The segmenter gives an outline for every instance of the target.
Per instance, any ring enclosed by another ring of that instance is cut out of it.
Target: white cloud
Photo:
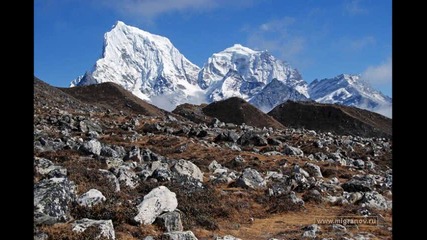
[[[392,81],[392,60],[393,59],[389,58],[387,60],[379,65],[374,66],[370,66],[363,72],[361,78],[370,83],[375,86],[384,85],[391,85]]]
[[[100,3],[117,11],[123,14],[137,16],[141,18],[149,19],[153,19],[163,14],[174,12],[201,12],[219,8],[234,6],[242,7],[249,6],[254,2],[251,0],[247,1],[243,0],[228,1],[224,0],[218,0],[214,1],[210,0],[119,0],[121,1],[113,0],[95,0]]]
[[[258,26],[251,28],[247,27],[243,30],[248,33],[247,42],[248,46],[257,49],[262,50],[266,50],[277,53],[279,58],[289,61],[294,61],[297,57],[305,48],[306,43],[306,39],[298,34],[294,31],[294,27],[296,22],[296,18],[287,17],[279,19],[275,19],[271,21],[263,23]]]
[[[370,45],[372,45],[376,43],[376,39],[374,37],[370,36],[365,36],[365,37],[358,39],[351,40],[350,45],[351,49],[354,50],[360,50]]]
[[[360,4],[361,1],[359,0],[349,0],[345,2],[344,7],[345,12],[352,16],[357,15],[364,14],[368,12],[368,10],[367,9],[362,7]]]

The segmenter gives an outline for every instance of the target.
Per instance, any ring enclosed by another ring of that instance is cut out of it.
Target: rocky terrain
[[[112,85],[85,87],[71,91],[53,87],[35,78],[34,89],[34,239],[198,239],[392,239],[392,143],[390,138],[341,135],[304,128],[253,126],[249,124],[225,123],[213,115],[203,121],[190,121],[176,114],[160,110],[146,103],[132,100],[119,100],[125,97],[119,87]],[[358,223],[345,221],[325,224],[324,219],[350,218],[375,219],[375,224]],[[188,104],[177,111],[191,113],[194,108],[196,118],[204,115],[204,110]]]

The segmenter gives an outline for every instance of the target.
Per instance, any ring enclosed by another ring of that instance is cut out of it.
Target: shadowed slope
[[[261,111],[241,98],[236,97],[232,97],[225,100],[220,101],[212,103],[202,109],[203,113],[211,117],[215,117],[224,122],[232,123],[236,124],[240,124],[244,123],[251,126],[260,127],[272,127],[278,129],[283,128],[283,125],[271,117]]]
[[[298,102],[288,101],[279,105],[267,114],[273,117],[281,123],[286,126],[297,128],[303,127],[307,129],[334,132],[332,133],[343,135],[355,135],[365,137],[391,137],[392,133],[392,120],[379,114],[358,108],[331,104],[324,104],[312,102]]]

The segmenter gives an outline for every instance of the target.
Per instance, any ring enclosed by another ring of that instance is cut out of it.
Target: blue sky
[[[310,82],[315,79],[330,78],[342,73],[360,74],[375,87],[391,97],[392,61],[392,0],[222,0],[42,0],[34,0],[34,75],[54,86],[67,87],[71,80],[91,69],[101,54],[104,33],[110,30],[117,20],[150,32],[167,37],[189,60],[201,67],[211,55],[237,43],[255,49],[270,51],[276,57],[286,61],[299,70],[305,81]]]

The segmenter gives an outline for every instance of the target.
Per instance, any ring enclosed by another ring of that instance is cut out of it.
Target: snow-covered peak
[[[227,48],[220,53],[232,53],[249,54],[255,54],[260,51],[257,51],[253,50],[240,44],[235,44],[231,47]]]
[[[382,110],[386,107],[390,107],[391,109],[392,102],[391,98],[372,88],[369,83],[361,79],[360,75],[346,74],[341,74],[333,78],[312,81],[308,87],[310,98],[318,102],[327,103],[334,103],[357,107],[373,111]]]
[[[127,25],[121,21],[117,21],[110,31],[104,35],[104,43],[102,57],[95,64],[92,70],[84,76],[73,81],[71,86],[95,84],[105,82],[113,82],[120,85],[142,99],[154,102],[155,96],[161,96],[169,95],[168,99],[157,99],[163,103],[158,105],[171,111],[175,105],[187,100],[190,95],[200,95],[201,90],[197,84],[197,76],[200,68],[192,63],[181,54],[173,45],[168,38],[145,31],[132,26]]]
[[[248,48],[239,44],[235,44],[231,47],[227,48],[220,52],[213,54],[204,65],[199,74],[198,81],[200,87],[204,89],[213,88],[218,88],[218,86],[223,89],[220,82],[224,82],[226,76],[230,70],[235,71],[241,76],[235,80],[240,79],[245,83],[231,84],[235,86],[239,85],[247,89],[248,85],[255,86],[249,93],[244,94],[248,99],[261,90],[266,85],[274,79],[281,81],[290,86],[295,87],[300,86],[297,91],[302,91],[301,94],[308,96],[306,89],[307,84],[302,78],[298,71],[285,62],[276,58],[266,51],[259,51]],[[229,94],[222,94],[225,96]]]

